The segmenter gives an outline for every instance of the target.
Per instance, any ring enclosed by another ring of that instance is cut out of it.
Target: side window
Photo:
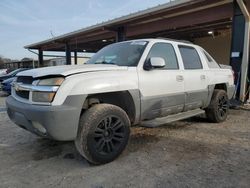
[[[153,45],[148,55],[147,60],[148,60],[152,57],[160,57],[164,59],[166,64],[165,68],[164,69],[172,70],[175,69],[179,69],[178,62],[176,56],[175,51],[172,45],[167,43],[157,43]]]
[[[179,48],[182,58],[184,64],[184,68],[187,69],[202,69],[202,64],[198,53],[195,48],[187,46],[179,46]]]
[[[208,65],[209,68],[220,68],[220,67],[211,57],[206,51],[203,51],[204,54],[206,58]]]

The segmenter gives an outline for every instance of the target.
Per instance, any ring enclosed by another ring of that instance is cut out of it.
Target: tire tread
[[[80,118],[79,123],[78,131],[76,141],[75,139],[75,144],[77,149],[81,155],[91,163],[95,164],[99,164],[103,163],[102,161],[98,161],[93,158],[90,152],[87,144],[87,140],[89,132],[92,130],[93,126],[91,123],[91,122],[99,117],[106,111],[115,111],[120,114],[124,116],[127,120],[127,126],[131,127],[130,126],[130,122],[128,117],[125,111],[119,107],[114,105],[108,104],[96,104],[84,112]]]

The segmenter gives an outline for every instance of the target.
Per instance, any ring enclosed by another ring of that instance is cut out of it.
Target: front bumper
[[[73,96],[68,96],[63,105],[57,106],[51,106],[35,105],[23,103],[17,100],[10,96],[6,99],[7,112],[10,118],[14,123],[23,128],[39,136],[51,138],[55,140],[59,140],[64,141],[69,140],[73,140],[76,138],[79,120],[82,108],[83,103],[86,97],[87,96],[81,95],[77,95]],[[38,127],[42,127],[47,131],[42,131]]]

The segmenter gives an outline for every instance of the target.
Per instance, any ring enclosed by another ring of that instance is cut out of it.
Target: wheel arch
[[[216,88],[217,89],[224,90],[226,93],[228,90],[228,83],[216,83],[218,84],[209,85],[208,88],[208,98],[207,102],[204,106],[205,108],[210,104],[213,94]]]
[[[137,124],[140,118],[140,102],[139,91],[134,90],[130,91],[126,90],[124,91],[109,92],[103,93],[89,94],[86,99],[83,105],[83,110],[85,110],[91,107],[92,105],[101,103],[105,103],[115,105],[123,109],[127,114],[131,122],[131,124]]]
[[[227,85],[229,84],[225,83],[217,83],[219,84],[215,84],[214,89],[218,89],[223,90],[227,92]]]

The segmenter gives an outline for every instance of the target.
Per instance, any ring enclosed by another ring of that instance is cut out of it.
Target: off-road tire
[[[128,142],[130,133],[130,121],[125,111],[119,107],[114,105],[108,104],[96,104],[87,110],[82,114],[80,118],[78,131],[77,136],[75,143],[77,149],[81,155],[91,163],[96,164],[102,164],[107,163],[112,161],[120,155],[125,148]]]
[[[229,104],[228,97],[226,91],[222,90],[215,89],[211,99],[211,101],[208,107],[205,109],[207,118],[210,122],[219,123],[225,121],[227,117],[229,108]]]

